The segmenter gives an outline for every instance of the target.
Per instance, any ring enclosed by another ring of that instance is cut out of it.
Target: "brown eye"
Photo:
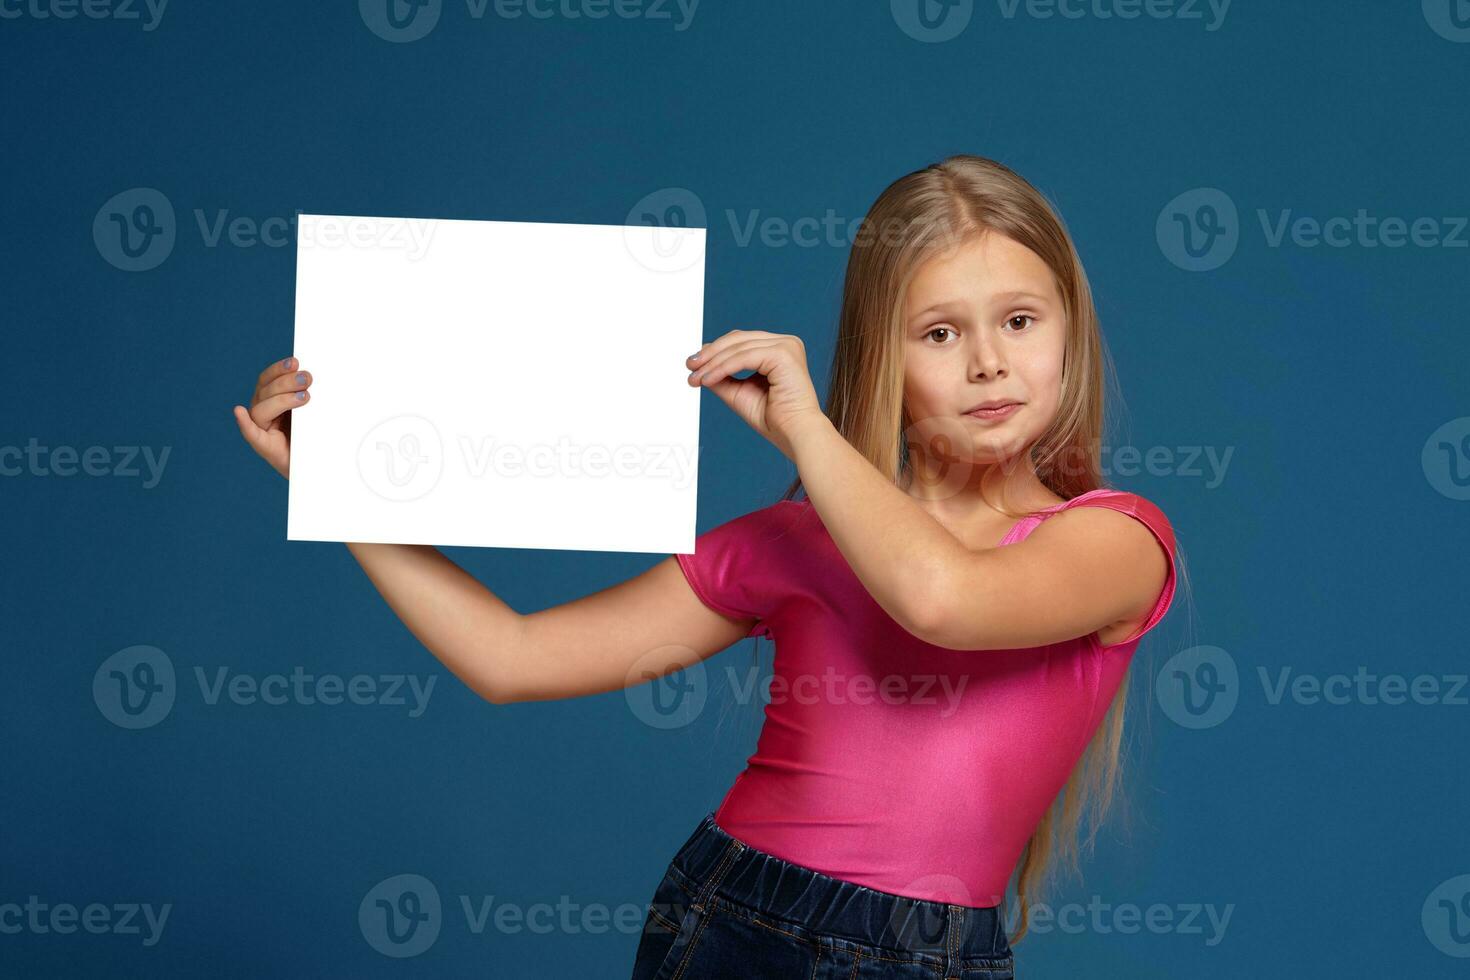
[[[943,333],[952,335],[953,331],[949,328],[945,327],[938,327],[929,331],[925,336],[927,337],[931,337],[936,333]]]
[[[1017,320],[1021,320],[1034,322],[1036,318],[1027,314],[1021,314],[1011,317],[1007,322],[1008,325],[1015,326]],[[1030,323],[1021,325],[1018,329],[1024,329]]]

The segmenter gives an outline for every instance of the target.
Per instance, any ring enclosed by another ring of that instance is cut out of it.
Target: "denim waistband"
[[[903,952],[932,954],[952,966],[965,959],[1000,959],[1011,955],[1000,908],[964,906],[905,897],[840,880],[751,847],[718,827],[711,811],[704,818],[671,862],[697,889],[695,906],[701,908],[712,897],[720,897],[824,935]]]

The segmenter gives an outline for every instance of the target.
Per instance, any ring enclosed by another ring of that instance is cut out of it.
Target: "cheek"
[[[1025,380],[1033,395],[1039,400],[1054,401],[1058,399],[1061,390],[1062,364],[1061,352],[1049,352],[1028,360],[1023,367]]]
[[[1046,403],[1053,405],[1059,404],[1062,387],[1060,370],[1042,375],[1039,382],[1039,392]]]
[[[920,414],[933,403],[935,386],[933,379],[924,371],[911,363],[905,369],[904,394],[905,402],[913,413]]]

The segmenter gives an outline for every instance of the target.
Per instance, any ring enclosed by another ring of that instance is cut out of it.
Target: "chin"
[[[974,465],[994,465],[1022,458],[1029,448],[1032,442],[1030,438],[1002,436],[998,433],[992,437],[975,440],[972,446],[971,461]]]

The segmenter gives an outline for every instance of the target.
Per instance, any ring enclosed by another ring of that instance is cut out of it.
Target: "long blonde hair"
[[[1037,189],[1003,164],[981,157],[959,154],[900,178],[882,192],[860,226],[849,255],[825,412],[845,439],[879,470],[899,484],[909,463],[904,435],[910,422],[904,403],[904,359],[902,313],[906,291],[918,267],[931,256],[986,232],[998,232],[1035,252],[1053,272],[1063,302],[1067,328],[1060,403],[1053,425],[1028,448],[1040,481],[1065,500],[1104,486],[1100,458],[1104,413],[1104,383],[1115,377],[1100,332],[1091,291],[1078,255],[1059,215]],[[1029,908],[1049,876],[1054,852],[1077,870],[1079,824],[1084,810],[1091,804],[1089,845],[1112,801],[1118,778],[1127,685],[1126,674],[1106,715],[1056,802],[1048,809],[1025,847],[1016,881],[1020,926],[1011,942],[1020,941],[1029,923]],[[798,475],[780,499],[793,499],[802,484]]]

